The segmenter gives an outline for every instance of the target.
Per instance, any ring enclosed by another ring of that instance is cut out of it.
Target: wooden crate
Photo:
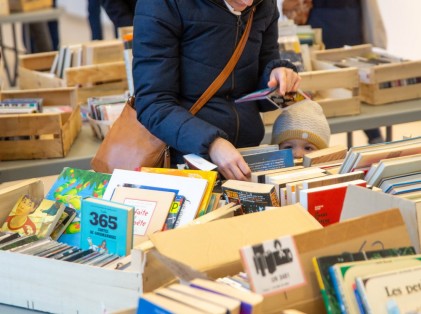
[[[60,113],[13,114],[9,115],[0,115],[0,160],[39,159],[65,157],[69,151],[81,128],[81,120],[80,107],[77,103],[77,90],[74,88],[58,88],[56,89],[16,90],[2,91],[0,94],[0,99],[15,98],[43,98],[43,106],[71,105],[74,109],[72,112]]]
[[[300,83],[300,89],[316,96],[314,100],[320,104],[327,118],[332,117],[352,115],[356,115],[360,113],[359,85],[358,72],[356,68],[348,69],[336,69],[301,72],[300,75],[302,79]],[[262,118],[265,125],[272,125],[282,110],[280,109],[262,114]]]
[[[397,63],[392,63],[377,65],[367,68],[359,69],[360,85],[360,92],[361,100],[372,105],[378,105],[405,100],[421,98],[421,61],[404,61]],[[317,51],[313,53],[313,63],[316,68],[334,67],[334,63],[347,58],[367,56],[373,52],[373,47],[368,44],[344,48],[330,49],[323,51]]]
[[[0,15],[6,15],[10,14],[9,1],[7,0],[0,0]]]
[[[51,8],[54,1],[50,0],[9,0],[10,11],[13,12],[25,12],[34,11],[47,8]]]
[[[88,97],[97,97],[124,93],[128,89],[127,78],[124,61],[112,62],[94,65],[75,67],[69,68],[65,70],[64,79],[58,78],[49,72],[57,52],[48,52],[19,56],[19,87],[23,89],[47,88],[70,87],[77,87],[78,91],[78,98],[77,102],[80,104],[86,103]]]

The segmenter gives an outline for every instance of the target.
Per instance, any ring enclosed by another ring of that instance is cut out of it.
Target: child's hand
[[[286,92],[297,92],[298,88],[301,78],[296,72],[291,69],[283,67],[274,68],[271,72],[270,77],[268,84],[268,87],[273,87],[280,86],[278,91],[280,95],[284,96]]]

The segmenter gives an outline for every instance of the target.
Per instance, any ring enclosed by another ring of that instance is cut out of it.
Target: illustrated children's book
[[[16,232],[23,236],[26,235],[35,235],[39,238],[49,237],[56,225],[64,210],[65,206],[57,202],[45,199],[38,200],[30,197],[29,195],[22,195],[16,203],[3,225],[2,227],[2,231],[7,231]]]
[[[133,232],[134,206],[92,197],[89,197],[82,200],[81,217],[81,248],[84,250],[91,249],[94,251],[116,254],[120,256],[124,256],[129,255],[133,244]]]
[[[76,216],[60,237],[59,242],[67,243],[68,244],[78,246],[80,245],[80,214],[81,202],[83,198],[91,196],[99,198],[103,197],[103,195],[110,179],[111,175],[97,172],[68,167],[65,167],[62,171],[53,185],[48,192],[46,196],[47,199],[54,200],[73,208],[77,211]]]

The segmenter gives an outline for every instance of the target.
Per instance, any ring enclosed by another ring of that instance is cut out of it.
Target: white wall
[[[80,17],[87,18],[87,11],[88,1],[86,0],[57,0],[57,6],[59,6],[65,9],[66,13],[72,14]],[[102,9],[101,15],[102,23],[111,25],[112,24],[105,12]]]
[[[376,0],[378,1],[383,18],[388,38],[388,42],[387,49],[390,53],[409,59],[417,60],[421,59],[421,0]]]

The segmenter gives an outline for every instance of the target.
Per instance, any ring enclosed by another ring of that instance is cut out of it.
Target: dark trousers
[[[94,40],[102,40],[103,38],[103,33],[101,21],[101,10],[100,1],[98,0],[88,0],[88,19],[91,31],[91,39]]]

